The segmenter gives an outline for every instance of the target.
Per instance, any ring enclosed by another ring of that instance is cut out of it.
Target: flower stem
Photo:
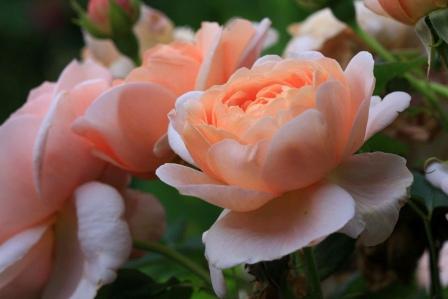
[[[305,268],[307,280],[310,287],[310,298],[315,299],[323,299],[323,296],[321,288],[320,279],[317,269],[314,253],[312,247],[307,247],[303,249],[303,255],[305,264]]]
[[[415,90],[422,94],[426,98],[427,102],[439,116],[442,121],[442,124],[445,129],[448,130],[448,115],[444,111],[439,102],[437,96],[439,94],[445,97],[448,97],[448,88],[440,84],[427,82],[426,80],[422,80],[417,78],[411,74],[407,72],[404,76]],[[358,37],[362,39],[368,47],[375,51],[381,58],[388,62],[397,62],[397,59],[374,38],[361,28],[357,22],[351,25],[352,30],[356,33]]]
[[[436,248],[432,234],[430,222],[430,216],[426,215],[420,208],[419,206],[415,204],[412,200],[409,200],[408,203],[411,208],[419,215],[423,222],[429,249],[430,261],[431,285],[431,299],[444,299],[443,290],[441,283],[439,271],[438,262],[439,257]]]
[[[209,286],[211,286],[211,281],[208,272],[204,268],[193,261],[187,257],[176,251],[160,243],[152,242],[134,241],[134,247],[137,249],[158,253],[176,262],[181,265],[195,274],[205,282]]]

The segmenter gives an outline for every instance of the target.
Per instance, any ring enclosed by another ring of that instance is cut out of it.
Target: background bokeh
[[[73,22],[75,16],[68,0],[16,0],[12,1],[0,0],[0,9],[0,122],[2,122],[25,101],[29,90],[46,80],[55,80],[62,69],[71,60],[78,57],[83,43],[82,36],[78,27]],[[233,17],[239,16],[254,20],[260,20],[265,17],[269,17],[273,22],[273,26],[279,31],[281,39],[278,45],[269,50],[279,53],[289,38],[286,28],[290,24],[303,18],[306,12],[300,10],[294,0],[150,0],[145,2],[151,6],[159,9],[172,19],[177,26],[190,26],[197,29],[202,21],[216,21],[222,24]],[[86,6],[86,0],[77,0],[81,5]]]

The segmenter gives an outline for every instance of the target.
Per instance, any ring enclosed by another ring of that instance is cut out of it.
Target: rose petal
[[[157,169],[156,174],[163,182],[176,188],[181,194],[195,196],[220,207],[238,211],[248,211],[256,209],[263,205],[276,196],[274,194],[241,188],[237,186],[231,186],[223,184],[201,172],[185,166],[174,164],[165,164]]]
[[[227,288],[225,282],[224,276],[222,270],[215,267],[211,264],[209,264],[209,268],[211,280],[213,288],[214,291],[218,298],[225,298],[225,296],[227,292]]]
[[[425,172],[425,176],[428,181],[435,187],[441,189],[444,193],[448,195],[448,164],[434,161],[433,161],[426,167]]]
[[[179,134],[174,128],[170,122],[168,129],[168,138],[169,144],[172,150],[181,158],[188,163],[192,165],[196,165],[193,159],[187,149],[184,142]]]
[[[312,184],[318,181],[326,175],[335,165],[334,155],[329,149],[327,126],[321,113],[313,109],[309,109],[283,126],[273,137],[267,156],[266,162],[262,174],[264,179],[272,187],[284,192],[298,189]]]
[[[143,241],[157,241],[164,235],[166,223],[165,216],[165,210],[157,198],[150,194],[128,189],[123,194],[125,200],[126,210],[126,214],[125,216],[129,226],[131,234],[133,239]]]
[[[74,131],[83,136],[93,143],[97,152],[102,157],[122,168],[139,174],[151,173],[160,162],[153,152],[154,146],[160,137],[166,133],[168,125],[167,114],[174,105],[175,97],[171,92],[159,85],[151,83],[128,83],[116,87],[103,94],[92,104],[83,117],[77,120],[73,127]]]
[[[42,221],[50,216],[58,207],[56,204],[43,201],[38,199],[33,182],[32,171],[32,151],[35,139],[40,122],[40,118],[30,115],[25,115],[12,118],[5,123],[0,128],[0,166],[0,185],[2,189],[0,193],[0,244],[14,235]]]
[[[369,118],[367,126],[365,140],[367,140],[376,133],[382,130],[392,123],[398,116],[398,113],[403,111],[409,106],[411,98],[409,94],[402,92],[394,92],[389,94],[381,101],[376,100],[372,99],[369,114]]]
[[[55,265],[51,277],[44,294],[43,299],[93,299],[100,287],[113,281],[116,276],[116,270],[125,263],[130,254],[132,243],[129,230],[124,218],[125,207],[121,195],[114,189],[101,183],[91,182],[79,187],[75,193],[75,206],[68,204],[60,216],[56,228],[57,239]]]
[[[53,240],[53,235],[52,231],[48,229],[48,222],[22,232],[0,245],[0,298],[37,299],[41,298],[41,293],[50,273],[51,267]]]
[[[76,117],[83,113],[88,106],[109,86],[108,82],[101,80],[92,80],[81,83],[69,92],[62,92],[53,100],[38,132],[33,151],[33,175],[37,190],[42,198],[60,203],[68,198],[78,185],[96,178],[103,167],[104,163],[91,155],[91,145],[71,131],[71,126]]]
[[[243,145],[236,141],[230,139],[226,139],[211,146],[208,152],[207,159],[210,169],[223,181],[229,185],[233,185],[248,189],[270,193],[274,193],[263,180],[261,176],[261,169],[266,159],[267,150],[269,145],[268,141],[264,141],[249,145]]]
[[[379,152],[356,155],[350,158],[336,169],[332,177],[336,183],[352,195],[356,203],[356,212],[357,216],[347,227],[345,232],[355,238],[362,231],[360,239],[365,245],[370,246],[376,245],[384,241],[392,232],[398,219],[399,211],[407,194],[407,188],[412,184],[413,176],[406,167],[406,160],[398,156]]]
[[[355,205],[351,196],[344,190],[336,185],[326,184],[318,184],[306,189],[294,192],[288,193],[281,197],[271,201],[260,209],[248,212],[225,211],[226,215],[217,220],[203,238],[206,248],[206,255],[210,263],[218,268],[228,268],[243,263],[253,264],[261,261],[274,260],[307,246],[340,229],[354,216]]]

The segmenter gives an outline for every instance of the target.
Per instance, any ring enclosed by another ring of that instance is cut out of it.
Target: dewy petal
[[[243,188],[236,186],[232,186],[226,185],[212,178],[201,172],[185,166],[174,164],[164,164],[157,169],[156,174],[163,182],[176,188],[181,194],[195,196],[217,206],[230,209],[236,211],[248,211],[256,209],[263,205],[276,196],[272,193],[262,192]]]
[[[361,233],[360,239],[365,245],[370,246],[376,245],[384,241],[392,232],[398,219],[399,211],[407,194],[407,189],[412,184],[413,176],[407,168],[405,159],[396,155],[378,152],[355,155],[350,158],[338,167],[332,175],[334,181],[352,195],[356,203],[356,216],[352,222],[343,231],[354,237]]]
[[[441,189],[444,193],[448,195],[448,164],[440,162],[433,161],[426,167],[425,172],[425,176],[428,181],[435,187]]]
[[[382,130],[392,123],[397,117],[399,112],[403,111],[409,106],[411,98],[410,95],[404,92],[394,92],[387,95],[382,101],[378,101],[378,98],[373,98],[371,102],[365,140],[367,140],[376,133]]]
[[[310,245],[330,234],[339,230],[354,216],[355,204],[352,197],[343,189],[335,185],[323,183],[308,188],[286,194],[271,201],[260,209],[248,212],[224,211],[225,215],[219,218],[203,237],[206,248],[206,255],[210,263],[217,268],[228,268],[243,263],[253,264],[262,261],[274,260]]]
[[[86,112],[84,116],[77,120],[73,127],[74,131],[83,136],[93,143],[96,151],[103,158],[120,167],[135,173],[151,173],[159,163],[159,159],[153,152],[155,143],[166,133],[168,126],[167,113],[174,107],[175,96],[170,91],[159,85],[152,83],[127,83],[116,87],[101,95]]]
[[[57,238],[55,264],[51,277],[44,294],[43,299],[93,299],[100,287],[113,281],[116,276],[116,270],[125,263],[130,254],[132,242],[128,226],[124,220],[125,207],[122,196],[112,187],[96,182],[92,182],[83,185],[75,191],[75,207],[70,201],[59,217],[56,227],[56,234]]]
[[[165,231],[166,222],[164,209],[160,202],[153,195],[129,189],[123,192],[125,200],[126,210],[125,216],[133,239],[143,241],[158,241],[163,235]]]
[[[0,245],[0,298],[29,299],[40,299],[43,287],[46,283],[50,273],[52,262],[53,232],[48,229],[48,222],[22,232]]]
[[[271,142],[266,161],[262,171],[263,179],[279,191],[285,192],[305,187],[322,179],[334,166],[337,161],[334,158],[334,153],[328,150],[329,142],[327,127],[325,120],[320,112],[313,109],[309,109],[283,126],[274,136]]]

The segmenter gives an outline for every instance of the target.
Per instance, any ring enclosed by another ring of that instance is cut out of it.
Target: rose
[[[90,0],[87,9],[87,13],[90,19],[95,26],[100,30],[105,33],[110,33],[111,31],[110,16],[109,11],[110,13],[110,1],[115,1],[116,6],[117,5],[130,17],[137,14],[135,10],[133,1],[129,0]]]
[[[140,8],[140,15],[139,19],[133,27],[133,31],[138,41],[141,55],[148,49],[160,43],[167,43],[173,41],[173,24],[162,12],[142,4]],[[93,37],[87,31],[83,32],[86,47],[83,52],[84,58],[92,58],[109,68],[115,77],[123,78],[135,67],[132,61],[118,51],[111,40],[101,40]]]
[[[364,2],[368,8],[381,15],[389,16],[403,23],[411,25],[415,24],[418,20],[426,15],[430,12],[437,9],[447,7],[448,3],[448,0],[364,0]]]
[[[302,22],[291,25],[289,30],[293,37],[286,47],[285,56],[288,57],[290,53],[313,50],[321,52],[326,56],[337,59],[340,64],[344,66],[348,63],[355,53],[368,48],[347,25],[337,19],[328,7],[314,13]],[[414,49],[419,47],[419,41],[415,32],[414,28],[400,23],[390,18],[377,15],[370,10],[366,8],[362,1],[355,1],[356,14],[359,25],[368,33],[377,39],[382,45],[388,49]]]
[[[303,247],[311,245],[332,233],[341,230],[369,245],[377,244],[387,238],[396,223],[401,203],[412,181],[412,175],[406,168],[404,159],[395,155],[383,153],[354,154],[368,138],[388,125],[409,105],[410,96],[400,91],[387,95],[383,100],[372,96],[375,79],[373,75],[374,61],[369,53],[363,52],[354,57],[344,72],[334,60],[314,52],[298,54],[295,59],[282,59],[273,55],[260,58],[251,69],[240,69],[224,85],[212,87],[204,92],[197,91],[185,94],[177,100],[175,108],[170,114],[169,142],[183,159],[195,165],[199,170],[176,164],[166,164],[158,168],[156,173],[161,180],[179,190],[182,194],[195,196],[225,209],[220,217],[204,236],[207,257],[212,267],[227,268],[242,263],[252,263],[279,258]]]
[[[98,288],[114,279],[116,270],[128,259],[131,248],[131,236],[137,239],[152,239],[160,237],[164,227],[164,212],[157,200],[148,195],[126,189],[129,178],[126,173],[90,155],[91,146],[81,138],[71,132],[70,125],[97,96],[111,86],[111,77],[107,70],[91,62],[80,64],[74,62],[65,69],[57,83],[46,83],[31,92],[27,102],[0,127],[0,187],[2,191],[0,195],[0,298],[72,298],[93,299]]]
[[[215,23],[203,23],[197,34],[195,43],[181,42],[174,42],[168,45],[159,45],[145,52],[143,65],[132,71],[123,83],[100,96],[74,126],[74,130],[94,144],[96,154],[119,167],[143,176],[152,175],[159,164],[173,157],[165,137],[168,124],[167,113],[174,107],[175,99],[187,91],[204,89],[215,84],[223,83],[238,67],[251,65],[259,55],[270,23],[268,20],[264,20],[256,27],[248,21],[236,19],[223,29]]]

